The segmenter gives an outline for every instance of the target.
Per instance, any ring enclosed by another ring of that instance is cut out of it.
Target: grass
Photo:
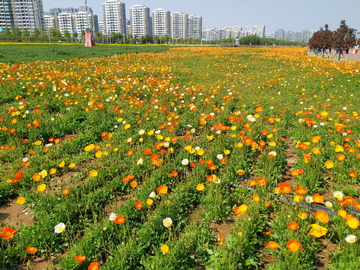
[[[157,53],[168,50],[170,46],[118,46],[114,45],[104,46],[97,46],[88,48],[83,45],[53,44],[49,45],[17,44],[12,44],[0,43],[0,62],[5,63],[25,63],[39,61],[44,61],[67,60],[75,58],[83,58],[104,57],[118,54],[137,53],[148,53],[146,52]]]

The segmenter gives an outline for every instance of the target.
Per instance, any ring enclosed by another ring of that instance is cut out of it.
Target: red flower
[[[78,255],[74,257],[76,258],[76,260],[80,263],[84,261],[85,261],[86,257],[87,256],[82,256]]]
[[[98,270],[99,268],[99,263],[97,262],[92,262],[88,268],[88,270]]]
[[[290,229],[294,231],[298,228],[298,224],[296,222],[292,221],[291,223],[290,221],[289,228]]]
[[[3,229],[0,235],[1,236],[5,238],[5,239],[9,239],[13,238],[14,234],[17,231],[15,230],[10,227],[7,227],[3,228]]]
[[[30,245],[27,249],[27,252],[32,254],[36,252],[37,250],[37,249],[31,246]]]
[[[119,216],[115,218],[115,223],[117,224],[121,224],[125,222],[125,218],[123,216]]]
[[[142,206],[142,202],[140,201],[136,203],[135,202],[135,207],[139,210],[140,210]]]

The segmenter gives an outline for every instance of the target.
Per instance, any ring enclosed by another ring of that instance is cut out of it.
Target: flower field
[[[360,125],[359,120],[360,62],[332,61],[306,56],[306,48],[190,48],[172,48],[159,53],[122,54],[106,57],[14,64],[0,63],[0,238],[1,242],[0,269],[99,269],[205,269],[209,270],[250,269],[359,269],[360,241],[359,225]]]

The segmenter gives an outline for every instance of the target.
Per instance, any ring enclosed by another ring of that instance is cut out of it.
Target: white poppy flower
[[[188,165],[189,161],[188,159],[183,159],[181,163],[183,164],[181,165]]]
[[[353,235],[349,235],[344,239],[349,243],[355,243],[357,240],[357,236]]]
[[[169,228],[172,224],[172,219],[168,217],[163,220],[163,225],[167,228]]]
[[[116,219],[117,215],[115,213],[111,213],[109,217],[110,222],[111,221],[114,221]]]
[[[60,233],[65,230],[66,226],[64,223],[61,223],[57,224],[54,228],[54,232],[56,233]]]
[[[337,198],[339,200],[343,198],[344,194],[340,191],[337,191],[333,192],[333,197]]]
[[[312,203],[313,201],[313,200],[312,196],[307,196],[306,195],[305,200],[307,203]]]

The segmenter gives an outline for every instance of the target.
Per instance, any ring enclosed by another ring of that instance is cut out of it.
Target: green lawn
[[[84,58],[101,57],[127,53],[135,53],[152,52],[156,53],[165,51],[169,49],[169,46],[138,46],[134,45],[126,46],[99,46],[88,48],[83,45],[71,45],[57,44],[49,45],[17,44],[9,43],[11,44],[0,43],[0,62],[7,63],[19,63],[26,62],[43,61],[67,60],[75,58]]]

